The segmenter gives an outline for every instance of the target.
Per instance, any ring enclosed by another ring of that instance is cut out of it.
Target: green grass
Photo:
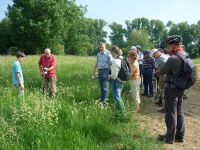
[[[128,96],[129,85],[126,83],[123,90],[123,96],[128,111],[123,116],[116,116],[115,108],[113,106],[112,96],[110,96],[109,107],[103,108],[98,105],[99,93],[98,81],[90,79],[95,60],[93,57],[61,56],[57,56],[57,90],[58,92],[56,98],[51,99],[42,94],[41,88],[42,80],[40,76],[37,62],[40,56],[27,56],[22,66],[25,82],[25,97],[20,99],[16,97],[15,90],[12,86],[11,81],[12,64],[15,60],[15,57],[0,57],[0,149],[21,149],[37,149],[42,150],[46,149],[51,150],[59,149],[76,150],[113,150],[117,149],[140,150],[158,150],[163,148],[148,132],[140,130],[136,117],[132,110],[133,106],[128,106],[129,94]]]

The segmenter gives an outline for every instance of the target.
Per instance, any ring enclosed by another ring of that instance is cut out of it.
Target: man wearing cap
[[[42,76],[43,80],[43,90],[47,92],[49,94],[53,96],[55,96],[56,90],[56,58],[52,53],[51,55],[51,50],[48,48],[47,47],[44,51],[44,54],[42,54],[38,62],[39,67],[41,76]]]
[[[163,112],[165,111],[164,106],[164,87],[165,75],[159,75],[157,71],[158,71],[163,64],[168,60],[169,56],[170,55],[167,55],[163,53],[162,53],[157,49],[153,49],[151,52],[151,56],[155,58],[156,62],[155,60],[155,65],[156,69],[155,70],[154,75],[158,76],[158,87],[159,91],[157,91],[159,96],[157,97],[159,97],[159,101],[154,104],[163,105],[163,107],[160,111],[159,109],[159,112]]]
[[[150,56],[150,51],[148,50],[144,50],[143,54],[144,56],[142,64],[143,62],[143,77],[144,89],[144,93],[141,95],[146,96],[148,96],[153,97],[154,93],[152,92],[154,91],[153,84],[153,72],[155,68],[155,63],[153,58],[151,57]]]
[[[13,65],[12,72],[12,77],[13,85],[16,87],[17,91],[17,95],[20,96],[24,96],[24,81],[21,65],[24,60],[25,56],[26,55],[22,52],[18,51],[16,55],[17,59]]]
[[[184,51],[182,44],[182,37],[179,35],[173,35],[168,37],[166,41],[167,45],[167,52],[172,56],[159,68],[158,73],[162,75],[166,74],[165,85],[164,93],[165,103],[165,111],[166,109],[165,116],[165,120],[167,131],[165,135],[159,135],[157,140],[164,141],[169,144],[173,144],[175,142],[173,141],[179,142],[183,142],[185,131],[185,126],[183,108],[182,103],[184,92],[184,90],[180,89],[175,86],[174,81],[179,74],[181,73],[182,61],[177,55],[184,57],[186,57],[186,53]]]

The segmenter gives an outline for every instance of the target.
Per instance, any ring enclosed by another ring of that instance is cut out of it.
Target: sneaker
[[[136,108],[136,113],[140,113],[141,111],[141,109],[139,107],[137,110]]]
[[[173,141],[170,141],[166,140],[166,135],[158,135],[157,140],[163,142],[167,143],[168,144],[173,144]]]

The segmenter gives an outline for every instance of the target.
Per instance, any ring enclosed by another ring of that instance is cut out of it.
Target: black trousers
[[[174,141],[175,137],[175,136],[179,138],[183,138],[184,136],[185,130],[185,126],[183,109],[182,102],[183,100],[184,90],[176,89],[178,88],[173,88],[165,87],[164,93],[165,103],[165,107],[166,111],[165,116],[165,121],[167,129],[166,138],[167,141]]]

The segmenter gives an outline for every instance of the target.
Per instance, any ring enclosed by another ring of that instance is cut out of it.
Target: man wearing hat
[[[175,142],[183,142],[185,131],[185,126],[183,108],[182,103],[184,92],[184,90],[177,88],[175,84],[174,83],[176,78],[180,75],[182,66],[182,60],[177,56],[175,55],[178,55],[182,57],[186,57],[186,54],[183,48],[182,43],[182,37],[179,35],[173,35],[168,37],[166,41],[167,45],[167,52],[172,55],[171,56],[160,68],[157,72],[162,75],[166,73],[165,86],[164,92],[165,104],[165,120],[167,131],[165,135],[160,135],[158,136],[158,140],[163,141],[169,144],[173,144],[175,140]]]
[[[154,93],[153,95],[154,88],[153,90],[153,72],[155,68],[155,63],[153,58],[151,57],[150,56],[150,51],[148,50],[144,50],[143,54],[144,56],[142,64],[143,66],[142,65],[143,69],[143,79],[144,89],[144,93],[141,95],[146,96],[148,96],[153,97]]]

